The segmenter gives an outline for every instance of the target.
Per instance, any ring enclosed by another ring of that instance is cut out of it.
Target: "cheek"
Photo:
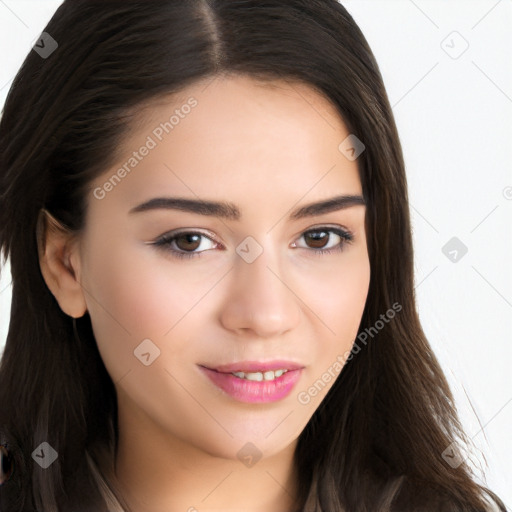
[[[356,251],[349,257],[333,262],[329,269],[324,268],[321,273],[316,274],[314,282],[310,279],[308,283],[315,286],[307,292],[304,288],[304,301],[310,306],[309,319],[310,324],[315,326],[315,350],[312,363],[304,375],[304,383],[297,395],[298,402],[312,411],[316,409],[332,387],[342,371],[356,338],[367,298],[370,279],[370,264],[365,251]]]
[[[356,336],[366,302],[370,279],[370,266],[366,248],[354,250],[337,258],[332,257],[332,261],[322,265],[321,269],[302,278],[302,291],[301,296],[310,309],[310,318],[321,330],[319,338],[335,350],[350,348]]]
[[[158,341],[183,317],[193,304],[194,294],[187,291],[173,266],[147,257],[149,252],[147,247],[142,248],[146,257],[137,250],[119,250],[114,247],[104,248],[100,251],[90,253],[84,278],[87,304],[95,337],[102,357],[114,381],[122,377],[135,364],[134,351],[145,339],[155,340],[157,346],[162,344]],[[109,254],[108,260],[104,254]]]
[[[88,288],[93,291],[91,305],[98,319],[103,319],[108,323],[117,323],[122,332],[131,334],[136,337],[160,337],[172,328],[194,304],[200,296],[202,286],[184,274],[181,266],[170,261],[147,246],[130,248],[122,251],[113,247],[111,251],[101,251],[111,254],[107,260],[101,253],[91,258],[89,263]]]
[[[353,341],[356,336],[366,302],[369,285],[369,265],[367,266],[364,261],[359,265],[346,272],[340,272],[338,276],[331,281],[329,291],[331,296],[331,300],[326,300],[324,304],[324,309],[333,326],[333,330],[345,340],[346,339]]]
[[[184,359],[192,347],[189,341],[192,332],[202,323],[192,320],[201,310],[201,301],[219,278],[215,272],[198,271],[195,265],[172,261],[162,253],[144,244],[119,243],[97,244],[102,248],[91,251],[87,260],[84,288],[90,291],[86,296],[93,329],[100,353],[111,376],[115,382],[133,368],[138,369],[140,364],[133,353],[145,339],[149,339],[161,350],[156,365],[169,363],[177,353]]]

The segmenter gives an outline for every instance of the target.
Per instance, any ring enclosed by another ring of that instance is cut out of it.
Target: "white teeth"
[[[262,381],[263,379],[263,374],[260,372],[256,372],[254,373],[246,373],[245,375],[245,379],[252,381]]]
[[[261,372],[250,372],[246,373],[242,372],[233,372],[232,374],[239,378],[248,380],[253,381],[264,381],[262,380],[268,381],[273,380],[281,376],[289,370],[283,369],[273,371],[267,371],[263,373]]]

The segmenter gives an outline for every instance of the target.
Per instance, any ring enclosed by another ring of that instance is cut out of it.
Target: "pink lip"
[[[303,368],[304,366],[290,361],[282,360],[276,360],[268,362],[244,361],[236,363],[216,366],[209,369],[222,373],[242,372],[246,373],[253,372],[263,372],[273,370],[285,369],[290,370],[298,370]]]
[[[281,376],[271,381],[251,381],[237,377],[229,373],[225,373],[210,369],[203,366],[198,366],[215,385],[237,401],[248,403],[263,403],[274,402],[282,399],[289,395],[293,388],[299,380],[302,373],[302,367],[288,371]],[[286,366],[275,367],[274,369],[286,368]],[[232,370],[235,371],[244,371],[242,370]]]

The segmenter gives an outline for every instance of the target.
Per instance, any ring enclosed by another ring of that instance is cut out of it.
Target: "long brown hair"
[[[74,324],[62,311],[44,282],[38,262],[38,217],[43,207],[72,232],[81,234],[90,182],[116,162],[121,144],[141,106],[220,73],[246,75],[262,80],[284,79],[308,84],[330,100],[348,127],[367,147],[358,160],[363,193],[367,205],[366,228],[372,275],[360,331],[375,325],[392,304],[402,305],[399,313],[350,359],[299,438],[295,459],[299,471],[301,512],[426,511],[474,512],[486,510],[489,495],[506,511],[497,495],[475,483],[471,470],[457,446],[467,441],[456,413],[450,388],[422,330],[416,308],[413,277],[413,252],[405,168],[399,137],[379,68],[364,36],[344,7],[335,0],[207,0],[117,1],[65,0],[43,31],[59,44],[49,56],[33,50],[26,58],[9,91],[0,125],[0,245],[4,260],[10,259],[13,289],[9,330],[0,368],[0,443],[4,445],[1,468],[7,481],[0,487],[0,511],[11,512],[32,510],[102,512],[108,509],[86,460],[89,455],[101,468],[114,458],[117,442],[117,404],[114,386],[100,357],[87,313]],[[31,455],[42,442],[48,442],[59,454],[58,460],[43,472]],[[462,463],[449,465],[442,455],[452,443]]]

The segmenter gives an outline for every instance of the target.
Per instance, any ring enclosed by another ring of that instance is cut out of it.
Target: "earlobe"
[[[73,233],[56,219],[45,209],[40,209],[37,225],[37,240],[40,268],[44,279],[49,289],[54,296],[63,312],[74,318],[78,318],[84,315],[87,310],[84,294],[80,283],[79,258],[74,258],[76,249]]]

